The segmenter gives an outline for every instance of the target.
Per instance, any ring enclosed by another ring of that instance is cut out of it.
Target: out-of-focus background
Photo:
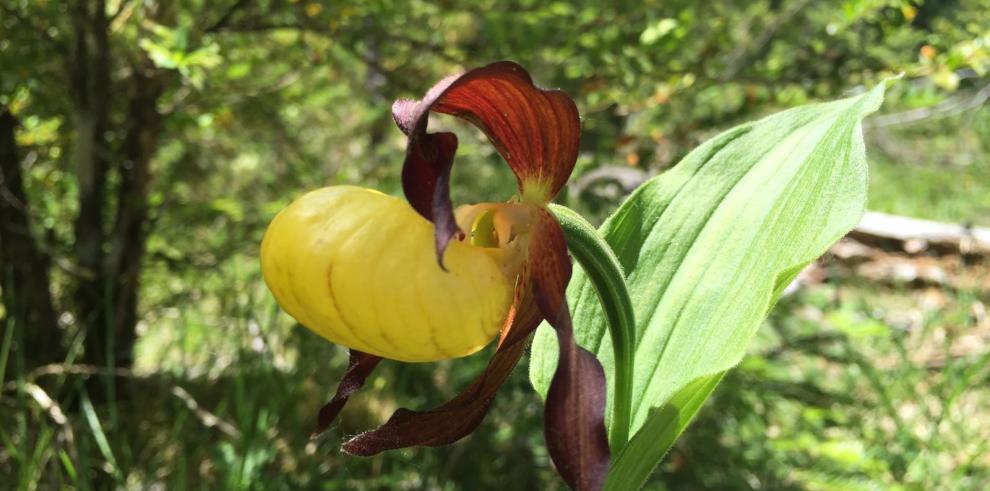
[[[700,142],[733,125],[800,104],[852,95],[901,72],[881,112],[864,123],[871,169],[870,210],[940,222],[907,224],[879,215],[880,230],[860,231],[810,269],[779,303],[740,367],[729,376],[648,485],[648,489],[985,489],[990,487],[990,258],[979,226],[990,228],[990,0],[535,1],[75,0],[0,0],[0,319],[0,487],[14,489],[562,489],[542,444],[542,407],[521,366],[506,385],[479,431],[456,445],[357,458],[338,453],[341,438],[382,422],[396,407],[429,407],[453,395],[484,367],[486,354],[439,364],[383,364],[325,440],[308,440],[316,410],[328,399],[347,360],[345,351],[320,340],[278,310],[259,277],[258,244],[273,214],[308,189],[349,182],[397,194],[405,141],[389,117],[394,98],[417,97],[444,75],[500,59],[517,60],[544,86],[562,88],[575,98],[583,118],[582,151],[572,181],[559,200],[599,222],[641,181],[670,167]],[[515,179],[477,130],[441,116],[434,124],[456,129],[462,142],[454,172],[456,204],[509,198]],[[922,238],[932,228],[950,231],[946,239]]]

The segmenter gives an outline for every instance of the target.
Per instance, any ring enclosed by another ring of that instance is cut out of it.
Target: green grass
[[[990,226],[990,107],[957,116],[902,128],[879,128],[868,131],[868,145],[871,164],[870,209],[896,214],[942,221]]]
[[[869,209],[896,214],[941,221],[972,224],[986,227],[990,225],[990,159],[960,167],[943,167],[929,163],[919,165],[900,163],[880,157],[871,161],[871,178],[872,182]]]
[[[830,282],[807,287],[797,295],[783,300],[754,344],[749,357],[726,380],[665,464],[657,481],[673,489],[802,489],[825,490],[871,489],[986,489],[990,484],[990,416],[984,409],[990,406],[990,351],[985,340],[990,336],[990,324],[972,312],[975,305],[990,303],[990,291],[972,291],[867,282],[855,277],[846,267],[832,266]]]

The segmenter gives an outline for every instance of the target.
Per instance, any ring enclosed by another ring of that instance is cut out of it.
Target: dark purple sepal
[[[597,491],[603,487],[610,463],[610,453],[604,421],[606,397],[606,380],[603,368],[594,355],[575,343],[570,317],[565,304],[553,325],[557,334],[560,354],[557,367],[547,395],[545,411],[545,437],[548,450],[560,474],[572,488],[581,491]]]
[[[456,237],[461,238],[463,234],[456,222],[450,197],[449,182],[454,156],[459,142],[453,133],[443,133],[411,135],[406,158],[402,173],[403,188],[408,200],[419,213],[434,224],[435,248],[438,263],[441,269],[447,270],[443,263],[443,253],[451,240]],[[413,139],[418,140],[414,145]]]

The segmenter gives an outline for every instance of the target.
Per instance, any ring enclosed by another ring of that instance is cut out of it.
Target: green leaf
[[[725,372],[720,372],[715,374],[701,377],[693,381],[680,390],[648,419],[646,424],[622,450],[612,465],[607,478],[605,489],[618,491],[639,489],[660,462],[666,453],[690,422],[724,376]]]
[[[728,370],[741,360],[747,345],[783,289],[800,270],[856,225],[864,210],[867,185],[867,169],[860,120],[881,105],[884,89],[883,83],[863,95],[830,103],[802,106],[730,130],[701,145],[674,168],[642,185],[600,229],[625,270],[637,322],[633,388],[632,441],[654,441],[658,460],[674,442],[659,438],[673,430],[675,437],[689,423],[693,411],[669,411],[683,388],[696,381]],[[578,342],[598,355],[609,376],[611,402],[614,365],[611,344],[596,293],[583,271],[577,270],[568,290]],[[556,346],[551,335],[542,328],[533,343],[530,372],[533,385],[544,395],[555,366]],[[652,462],[644,475],[628,475],[628,479],[646,479],[657,462]],[[622,452],[613,467],[627,468],[623,459],[631,452]]]
[[[111,472],[116,478],[121,479],[122,475],[105,432],[103,429],[95,410],[88,396],[83,391],[80,398],[81,406],[86,420],[92,432],[93,437],[101,454],[102,454],[110,468]]]
[[[678,27],[678,23],[677,20],[673,18],[664,18],[648,27],[641,33],[640,40],[641,44],[646,45],[652,45]]]

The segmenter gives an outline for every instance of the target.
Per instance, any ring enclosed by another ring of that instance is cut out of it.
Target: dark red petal
[[[576,344],[573,335],[573,330],[565,295],[566,286],[571,274],[571,264],[567,252],[565,238],[559,225],[549,213],[543,212],[533,231],[529,252],[529,265],[534,285],[534,293],[543,315],[556,330],[559,344],[559,361],[547,395],[545,414],[545,435],[548,451],[562,477],[572,488],[580,490],[600,490],[604,484],[610,461],[610,456],[604,419],[606,396],[606,381],[603,368],[593,354]]]
[[[316,428],[311,437],[317,437],[326,430],[337,417],[351,395],[363,386],[366,379],[382,359],[377,356],[350,349],[350,358],[348,367],[338,386],[336,393],[330,401],[320,409]]]
[[[366,456],[388,450],[416,446],[439,446],[453,443],[473,431],[481,422],[487,413],[495,394],[515,367],[525,350],[526,340],[542,319],[528,288],[519,288],[513,308],[506,323],[496,352],[483,373],[464,391],[443,405],[428,411],[416,411],[401,409],[395,412],[386,423],[377,429],[357,435],[343,445],[343,450],[352,454]]]
[[[436,187],[447,184],[440,177],[449,173],[457,138],[452,135],[439,141],[426,133],[430,111],[451,114],[469,121],[481,128],[515,173],[523,196],[533,201],[548,202],[558,193],[572,172],[578,152],[580,133],[580,122],[575,104],[564,92],[541,90],[534,85],[528,73],[516,63],[503,61],[443,79],[419,101],[399,100],[393,106],[393,116],[400,129],[409,136],[409,140],[403,174],[403,187],[410,204],[423,216],[435,222],[453,219],[447,190],[437,191]],[[457,231],[455,224],[453,230],[437,228],[437,244],[446,244]],[[446,139],[453,138],[453,145]]]
[[[403,408],[396,411],[385,424],[378,428],[358,435],[343,444],[343,450],[353,455],[370,456],[383,451],[414,446],[440,446],[452,443],[472,432],[481,422],[487,413],[495,393],[517,364],[525,349],[525,343],[517,343],[505,349],[498,351],[493,357],[483,374],[466,390],[450,401],[432,410],[419,412]]]

